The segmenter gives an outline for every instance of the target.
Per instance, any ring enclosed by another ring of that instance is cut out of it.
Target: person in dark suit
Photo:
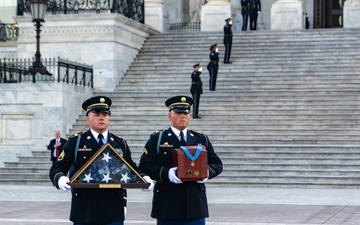
[[[209,217],[205,182],[219,175],[223,169],[222,162],[216,153],[210,140],[207,135],[193,130],[188,129],[190,118],[190,112],[193,101],[189,96],[175,96],[166,100],[165,105],[169,108],[168,117],[170,121],[170,127],[153,133],[150,136],[144,147],[140,160],[139,168],[153,179],[156,180],[153,195],[151,217],[157,218],[157,225],[176,225],[180,224],[193,225],[205,225],[205,217]],[[182,181],[177,175],[177,167],[174,166],[174,162],[172,156],[172,149],[182,146],[197,146],[199,143],[206,147],[208,164],[207,163],[208,173],[208,177],[198,181]],[[184,139],[183,144],[181,144],[181,139]]]
[[[233,37],[232,28],[232,23],[230,18],[229,18],[225,20],[226,24],[224,27],[223,32],[224,30],[224,35],[223,42],[225,46],[224,62],[225,64],[230,63],[231,50]]]
[[[58,159],[51,168],[49,174],[51,181],[56,188],[66,191],[71,189],[67,175],[68,171],[71,178],[105,143],[109,143],[113,148],[121,150],[124,159],[128,162],[130,166],[137,170],[138,168],[131,158],[131,152],[126,140],[108,131],[110,113],[110,107],[112,103],[111,99],[105,96],[95,96],[83,102],[82,107],[86,112],[86,120],[89,125],[90,129],[85,132],[78,133],[70,137],[64,147]],[[70,220],[76,225],[91,225],[95,224],[100,225],[123,225],[126,212],[126,194],[125,189],[119,188],[73,188],[71,205]],[[143,176],[144,180],[151,184],[149,187],[149,192],[153,187],[153,181],[147,176]]]
[[[55,138],[51,140],[49,144],[47,145],[47,149],[51,151],[50,156],[50,161],[54,162],[52,163],[54,164],[63,148],[65,145],[67,141],[66,139],[62,138],[61,139],[61,135],[60,131],[55,131]]]
[[[261,4],[260,0],[250,0],[250,30],[256,30],[257,28],[257,22],[258,14],[260,14],[261,10]]]
[[[250,7],[249,0],[241,0],[242,11],[243,23],[242,27],[242,31],[246,31],[247,30],[247,26],[249,17],[249,13]]]
[[[219,52],[217,46],[217,44],[215,44],[210,47],[210,53],[209,55],[210,61],[207,66],[207,68],[209,72],[210,79],[209,80],[209,90],[211,91],[215,91],[216,89],[216,83],[219,65]]]
[[[191,75],[192,84],[191,85],[190,91],[192,95],[194,101],[193,114],[193,118],[198,119],[202,118],[200,117],[199,117],[198,113],[199,111],[200,97],[203,92],[202,85],[202,81],[200,76],[202,71],[202,68],[200,68],[200,64],[196,64],[193,66],[194,70]]]

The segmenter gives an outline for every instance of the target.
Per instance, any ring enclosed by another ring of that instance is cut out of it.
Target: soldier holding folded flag
[[[108,131],[110,113],[110,107],[112,103],[111,99],[105,96],[95,96],[87,100],[82,104],[82,108],[86,111],[86,120],[89,125],[90,129],[85,132],[79,133],[70,137],[64,147],[58,159],[50,169],[49,176],[55,187],[63,191],[67,191],[71,190],[72,198],[71,205],[70,220],[74,222],[74,225],[124,225],[126,210],[126,190],[121,188],[73,188],[69,185],[70,181],[67,174],[71,177],[82,168],[95,153],[106,143],[110,144],[114,149],[118,149],[122,156],[129,164],[133,168],[138,170],[138,168],[132,159],[131,152],[126,140]],[[148,175],[142,178],[147,182],[151,184],[146,190],[151,191],[153,187],[153,182]],[[87,181],[91,180],[91,173],[86,177]],[[108,173],[104,179],[111,180]]]

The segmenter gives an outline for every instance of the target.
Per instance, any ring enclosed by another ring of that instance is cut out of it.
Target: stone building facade
[[[259,29],[273,30],[278,29],[305,29],[305,17],[308,17],[310,24],[310,28],[337,28],[341,27],[348,28],[360,28],[360,0],[261,0],[262,8],[260,16],[258,21]],[[240,0],[150,0],[145,0],[146,23],[161,32],[168,31],[169,24],[183,22],[201,22],[201,31],[221,31],[224,25],[224,18],[231,17],[235,26],[235,31],[240,31],[242,21]]]

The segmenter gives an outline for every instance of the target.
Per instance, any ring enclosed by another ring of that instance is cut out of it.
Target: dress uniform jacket
[[[140,160],[140,169],[156,181],[154,189],[152,210],[151,215],[154,218],[168,220],[191,220],[209,217],[205,184],[190,181],[186,181],[180,184],[171,183],[168,177],[169,169],[174,166],[171,151],[174,148],[180,148],[180,142],[170,128],[162,131],[162,133],[159,145],[159,152],[157,152],[157,147],[160,131],[150,134],[150,138],[145,145],[143,153]],[[188,130],[187,137],[187,145],[190,146],[201,144],[206,147],[208,154],[208,161],[209,179],[214,178],[222,172],[222,162],[215,152],[211,143],[206,135],[190,130]]]
[[[123,189],[100,189],[72,188],[72,198],[70,220],[77,223],[108,223],[116,221],[124,221],[124,207],[126,202],[124,198]],[[51,180],[59,190],[58,183],[59,178],[67,174],[70,169],[69,176],[70,177],[77,172],[91,157],[100,147],[98,143],[93,136],[89,129],[87,132],[78,134],[70,137],[59,157],[57,162],[51,167],[49,175]],[[124,158],[134,169],[138,169],[136,165],[132,160],[130,150],[125,140],[109,132],[108,137],[108,142],[113,148],[121,150]],[[76,158],[75,157],[75,151],[77,139],[80,134],[80,142]]]
[[[218,68],[219,56],[219,52],[211,51],[209,55],[210,62],[209,62],[207,66],[208,70],[213,69],[215,69],[217,72]]]
[[[250,6],[249,1],[250,0],[241,0],[242,11],[242,15],[249,15]]]
[[[231,30],[232,26],[231,24],[226,24],[228,25],[225,25],[223,29],[224,33],[223,43],[225,44],[229,43],[232,44],[233,37],[232,28]]]
[[[250,0],[250,13],[258,13],[258,11],[261,11],[261,4],[260,0]]]
[[[196,72],[197,71],[193,71],[192,75],[191,73],[192,84],[190,90],[191,93],[197,93],[201,94],[203,93],[201,77],[200,78],[201,73],[200,71]]]

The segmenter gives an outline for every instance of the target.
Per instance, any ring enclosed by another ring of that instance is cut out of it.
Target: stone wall
[[[0,122],[1,126],[0,135],[0,166],[4,161],[15,160],[17,155],[27,155],[31,153],[31,150],[46,150],[45,145],[49,144],[50,139],[54,138],[54,132],[58,130],[65,135],[75,122],[79,115],[82,111],[81,104],[85,99],[92,95],[92,90],[91,88],[62,83],[53,82],[49,83],[39,83],[0,84],[1,93],[0,98]]]
[[[46,150],[46,146],[54,136],[54,132],[58,130],[65,136],[82,112],[81,105],[83,101],[93,95],[93,91],[112,91],[120,81],[142,47],[147,37],[158,32],[149,27],[117,14],[98,14],[69,15],[46,15],[45,22],[41,28],[40,50],[42,58],[60,58],[94,66],[94,89],[62,83],[52,82],[47,82],[7,84],[0,83],[0,167],[6,161],[15,161],[17,155],[30,155],[32,150]],[[20,33],[17,45],[0,45],[1,55],[10,58],[33,58],[36,51],[35,27],[31,21],[31,17],[28,15],[15,18],[18,23]]]

